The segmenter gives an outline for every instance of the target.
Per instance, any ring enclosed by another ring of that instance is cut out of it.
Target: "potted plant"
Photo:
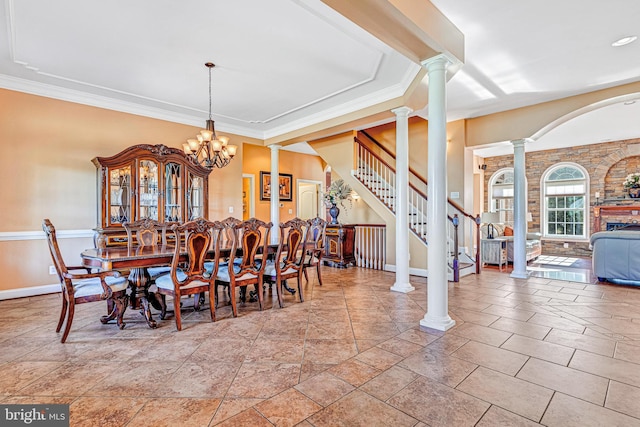
[[[630,173],[625,179],[624,184],[624,188],[628,190],[629,196],[632,198],[636,198],[640,197],[640,173]]]
[[[323,194],[323,199],[326,206],[329,207],[329,213],[332,219],[330,224],[338,224],[337,218],[340,212],[339,208],[336,206],[339,204],[346,208],[343,201],[347,200],[351,201],[351,196],[352,190],[350,186],[345,183],[343,179],[339,179],[331,183],[331,184]]]

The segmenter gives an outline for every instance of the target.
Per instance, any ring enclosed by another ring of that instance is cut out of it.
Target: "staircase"
[[[352,172],[353,177],[359,181],[381,202],[395,215],[396,211],[395,190],[396,186],[395,155],[364,131],[359,131],[355,139],[356,150],[355,159],[356,168]],[[448,265],[449,275],[449,280],[456,282],[463,276],[474,273],[480,274],[479,231],[480,218],[466,213],[459,205],[448,199],[449,223],[447,240],[449,259]],[[426,180],[409,167],[409,185],[408,208],[409,216],[408,221],[410,230],[426,245],[428,245],[427,224],[427,185]],[[467,243],[461,246],[460,241]]]

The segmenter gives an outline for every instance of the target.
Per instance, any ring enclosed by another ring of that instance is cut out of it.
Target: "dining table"
[[[118,245],[101,248],[87,248],[80,253],[83,267],[93,268],[108,271],[129,271],[128,277],[130,290],[130,304],[132,308],[141,308],[142,312],[149,327],[156,328],[158,323],[152,318],[151,307],[161,311],[161,307],[150,288],[152,283],[148,268],[171,265],[175,251],[175,245],[167,244],[166,245],[136,246]],[[220,248],[219,258],[229,258],[231,254],[231,248]],[[268,255],[276,254],[279,244],[269,244],[268,249]],[[240,298],[243,302],[246,297],[245,290],[241,288]],[[295,289],[288,287],[285,282],[284,289],[291,293],[295,293]],[[241,256],[243,251],[239,248],[234,256]],[[187,261],[186,250],[182,250],[184,261]],[[211,251],[212,259],[215,253]]]
[[[125,245],[121,246],[110,246],[103,248],[92,248],[86,249],[81,253],[82,265],[89,268],[95,268],[106,271],[129,271],[128,279],[131,291],[130,296],[130,304],[132,308],[141,308],[146,321],[149,327],[156,328],[157,324],[151,313],[151,306],[159,310],[161,309],[159,303],[149,291],[151,280],[148,270],[149,267],[167,266],[171,264],[175,251],[175,245],[166,245],[131,247]]]

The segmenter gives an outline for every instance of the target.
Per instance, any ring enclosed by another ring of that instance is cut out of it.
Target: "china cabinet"
[[[126,232],[123,227],[123,223],[147,218],[166,223],[182,223],[198,217],[208,218],[208,176],[211,170],[195,164],[181,150],[161,145],[152,145],[142,144],[130,147],[111,157],[97,157],[92,160],[97,169],[98,225],[96,229],[95,244],[98,248],[126,243]]]

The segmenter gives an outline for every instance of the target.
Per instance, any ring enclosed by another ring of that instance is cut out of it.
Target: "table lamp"
[[[501,220],[498,212],[482,212],[481,219],[483,223],[487,224],[487,239],[494,239],[495,228],[493,223],[497,223]]]

